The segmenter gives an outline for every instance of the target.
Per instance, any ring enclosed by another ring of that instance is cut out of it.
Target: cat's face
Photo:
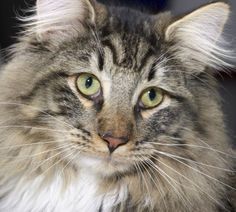
[[[221,32],[222,26],[216,26],[214,17],[208,38],[198,38],[193,32],[198,30],[202,21],[201,10],[182,20],[172,24],[169,23],[169,16],[150,16],[123,9],[107,9],[97,4],[88,6],[90,13],[86,15],[92,19],[84,24],[70,21],[72,27],[67,23],[62,30],[56,21],[55,28],[46,24],[53,24],[53,14],[51,23],[48,19],[45,23],[35,28],[38,33],[36,45],[33,37],[28,42],[27,59],[24,65],[24,69],[18,78],[13,80],[14,84],[21,91],[15,96],[30,107],[23,106],[18,110],[20,118],[16,122],[22,122],[34,127],[26,136],[37,137],[40,133],[40,138],[49,149],[58,148],[62,159],[74,165],[90,169],[105,176],[110,176],[116,174],[132,174],[148,165],[155,168],[155,163],[170,163],[168,156],[174,155],[192,160],[205,156],[185,147],[186,143],[196,145],[196,137],[203,138],[207,132],[206,120],[214,116],[210,111],[207,118],[207,110],[201,106],[208,105],[217,108],[216,97],[212,95],[213,81],[205,69],[206,64],[210,66],[216,66],[221,59],[213,60],[216,56],[215,49],[205,52],[207,47],[217,48],[213,37]],[[228,6],[219,3],[203,9],[207,13],[226,11]],[[43,1],[38,1],[39,13],[47,13],[43,5]],[[224,25],[227,14],[223,18],[216,16]],[[123,14],[132,17],[130,22]],[[56,142],[46,145],[47,140]],[[50,130],[40,131],[39,127]],[[44,25],[50,29],[41,29]],[[95,14],[100,16],[95,20]],[[189,38],[182,38],[183,34]],[[59,10],[63,8],[56,7],[61,15]],[[41,18],[50,18],[42,15]],[[172,160],[172,164],[178,163]],[[52,7],[57,4],[53,2]],[[75,26],[79,27],[74,31]]]
[[[172,74],[172,69],[168,65],[167,57],[159,42],[154,43],[150,38],[128,32],[112,33],[105,37],[98,31],[94,31],[100,38],[92,36],[82,41],[78,40],[72,41],[53,58],[47,61],[42,67],[45,76],[40,79],[40,85],[33,89],[28,104],[40,109],[47,108],[47,113],[52,114],[53,118],[43,113],[39,114],[33,109],[36,113],[30,118],[33,124],[36,120],[44,123],[57,132],[50,132],[51,137],[59,142],[58,147],[67,144],[62,150],[64,155],[73,158],[73,162],[85,167],[90,166],[94,171],[112,174],[116,172],[133,172],[136,164],[146,159],[151,159],[156,156],[157,143],[164,142],[164,137],[176,137],[183,127],[187,125],[186,115],[193,115],[187,110],[182,109],[188,105],[183,101],[189,91],[184,86],[184,77],[181,72]],[[25,115],[33,115],[29,111],[25,111]]]

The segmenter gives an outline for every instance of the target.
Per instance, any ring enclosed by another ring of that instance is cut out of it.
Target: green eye
[[[142,94],[140,100],[140,106],[145,109],[150,109],[155,107],[159,105],[162,101],[164,97],[163,92],[162,90],[154,87],[153,87],[145,90]]]
[[[85,96],[90,98],[94,96],[99,94],[101,90],[101,85],[97,78],[94,75],[86,73],[82,73],[84,74],[80,74],[76,82],[77,88],[81,94]]]

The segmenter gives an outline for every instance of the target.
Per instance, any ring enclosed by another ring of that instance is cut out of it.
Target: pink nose
[[[118,137],[113,137],[113,136],[109,134],[105,134],[101,136],[102,139],[107,142],[108,146],[108,148],[110,152],[111,153],[120,146],[126,144],[128,141],[129,140],[128,136],[121,137],[117,138]]]

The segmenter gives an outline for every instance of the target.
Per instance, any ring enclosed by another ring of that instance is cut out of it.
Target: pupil
[[[93,83],[93,79],[94,78],[90,77],[86,80],[85,85],[85,86],[87,89],[91,87]]]
[[[156,96],[156,91],[153,89],[152,88],[149,92],[149,97],[151,101],[155,100]]]

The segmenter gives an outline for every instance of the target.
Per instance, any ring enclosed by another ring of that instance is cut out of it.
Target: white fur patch
[[[23,180],[18,182],[16,187],[15,187],[10,191],[8,196],[2,201],[0,207],[0,211],[9,212],[78,212],[86,211],[90,212],[94,212],[98,211],[102,203],[103,205],[103,211],[111,211],[111,208],[123,201],[127,198],[127,191],[126,187],[117,188],[108,193],[100,195],[96,194],[98,187],[98,177],[86,170],[82,170],[80,176],[78,176],[77,181],[75,181],[71,184],[63,191],[63,185],[62,178],[58,175],[54,178],[53,182],[46,186],[40,186],[43,179],[41,176],[37,178],[32,181],[23,182]]]

